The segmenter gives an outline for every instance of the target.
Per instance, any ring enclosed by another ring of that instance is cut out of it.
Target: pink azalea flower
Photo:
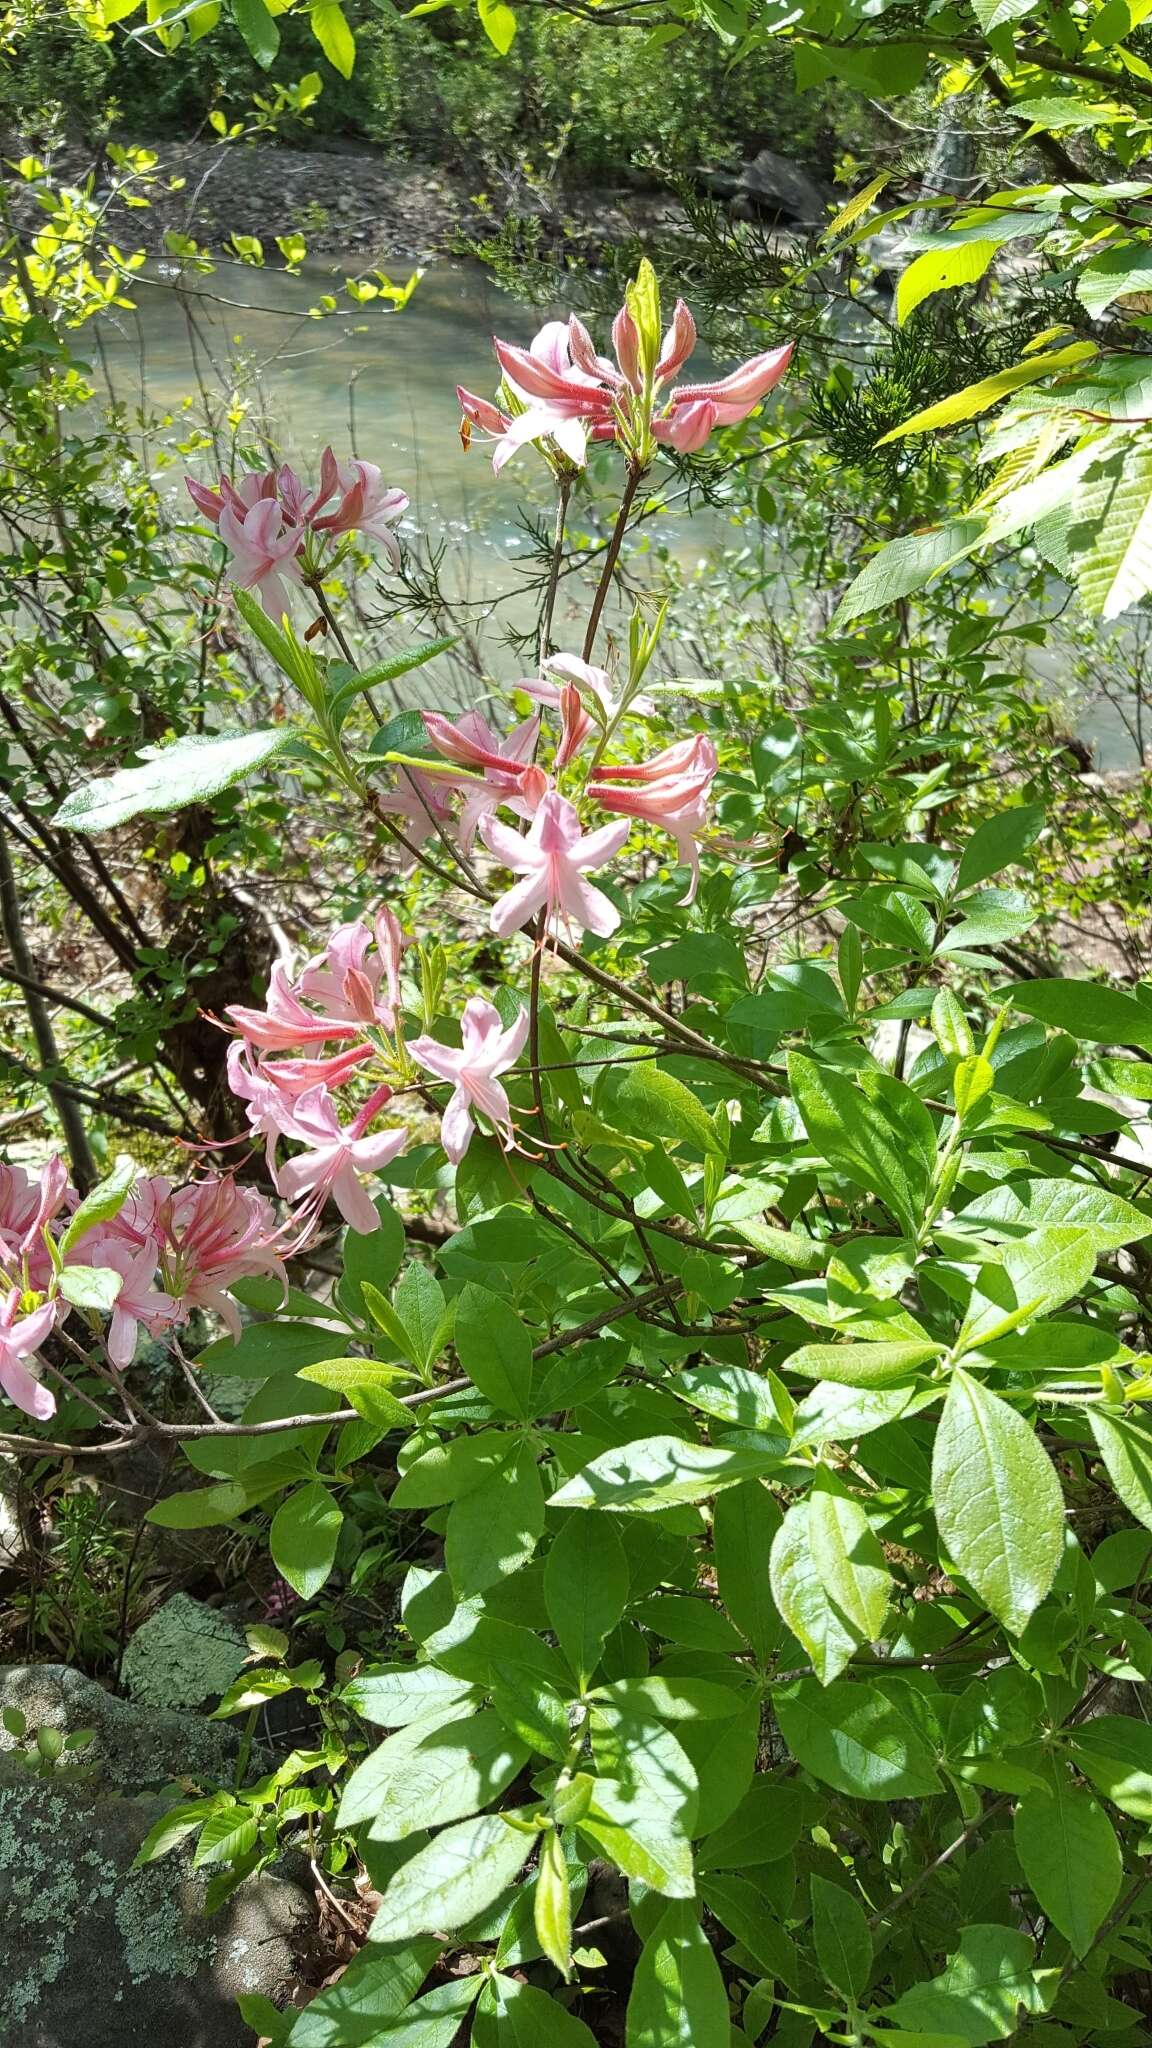
[[[415,1039],[409,1049],[416,1060],[440,1079],[456,1084],[441,1121],[441,1141],[448,1160],[457,1165],[467,1150],[475,1127],[473,1111],[478,1110],[501,1132],[506,1150],[515,1144],[508,1096],[497,1077],[514,1065],[524,1047],[529,1027],[528,1014],[522,1007],[512,1025],[505,1027],[496,1007],[481,998],[471,998],[465,1007],[461,1022],[462,1047],[448,1047],[428,1035]]]
[[[69,1183],[67,1168],[58,1155],[53,1155],[42,1169],[38,1179],[33,1179],[22,1167],[0,1164],[0,1279],[6,1271],[22,1288],[41,1293],[48,1287],[53,1269],[44,1234],[65,1205],[70,1206],[76,1197]]]
[[[240,1186],[230,1175],[212,1175],[176,1188],[161,1176],[144,1177],[117,1216],[104,1229],[101,1256],[112,1264],[117,1243],[135,1250],[152,1249],[164,1292],[159,1305],[149,1303],[149,1312],[163,1316],[163,1301],[169,1298],[177,1304],[179,1321],[195,1306],[219,1313],[234,1338],[242,1332],[239,1313],[225,1291],[242,1278],[269,1274],[288,1287],[281,1256],[283,1248],[271,1202],[256,1189]]]
[[[326,1019],[378,1027],[391,1034],[400,997],[400,960],[405,941],[395,914],[386,906],[379,907],[372,928],[361,917],[338,928],[330,937],[324,954],[306,966],[295,985],[299,995],[318,1005]]]
[[[396,786],[393,791],[377,800],[379,810],[396,817],[407,839],[418,848],[429,838],[439,836],[438,830],[451,834],[454,822],[450,798],[453,785],[452,778],[403,767],[398,770]],[[400,868],[402,874],[410,873],[416,864],[415,854],[404,848]]]
[[[627,304],[613,322],[614,361],[598,353],[586,328],[573,314],[566,324],[550,322],[527,351],[496,337],[493,345],[506,382],[528,409],[511,418],[464,391],[458,393],[466,416],[498,439],[492,465],[498,470],[518,446],[549,436],[561,446],[578,431],[594,439],[622,439],[631,447],[640,446],[648,413],[653,438],[688,453],[702,447],[715,427],[741,422],[784,376],[793,352],[792,344],[754,356],[724,379],[667,390],[687,362],[696,341],[695,321],[685,303],[678,300],[671,325],[663,337],[650,388],[644,384],[639,333]]]
[[[532,761],[541,725],[537,714],[522,722],[504,737],[493,731],[478,711],[466,711],[456,723],[437,713],[422,713],[429,741],[448,759],[475,772],[458,783],[464,801],[455,831],[463,853],[470,853],[480,820],[503,805],[522,818],[532,817],[550,784],[547,776]],[[474,779],[475,773],[483,774],[483,783]]]
[[[516,685],[532,699],[560,710],[562,723],[561,738],[555,759],[555,767],[559,771],[578,753],[594,726],[601,730],[608,728],[619,714],[620,704],[613,694],[608,673],[574,655],[558,654],[545,659],[540,679],[523,679]],[[638,695],[629,702],[629,710],[643,716],[655,715],[656,706],[650,697]],[[596,718],[585,708],[589,699],[596,701],[600,715]]]
[[[493,818],[484,820],[481,829],[487,844],[500,863],[524,878],[496,902],[489,917],[492,930],[502,937],[522,927],[543,910],[551,927],[562,917],[601,936],[608,936],[619,926],[620,914],[607,896],[584,879],[587,870],[601,866],[622,848],[629,832],[627,820],[582,836],[576,807],[553,790],[542,799],[528,834],[523,837]]]
[[[380,1219],[358,1176],[377,1172],[403,1151],[409,1137],[406,1129],[398,1128],[367,1136],[366,1129],[392,1092],[386,1086],[376,1090],[347,1127],[340,1125],[335,1102],[326,1088],[318,1087],[303,1094],[290,1112],[285,1110],[280,1127],[283,1134],[308,1148],[281,1166],[275,1182],[280,1193],[293,1204],[300,1203],[297,1218],[308,1230],[316,1223],[329,1195],[347,1224],[361,1235],[377,1230]]]
[[[199,510],[214,524],[218,525],[222,511],[228,504],[240,519],[261,500],[275,500],[277,493],[277,471],[270,470],[266,472],[247,472],[237,482],[221,477],[217,488],[207,487],[189,476],[185,477],[186,488]]]
[[[289,609],[289,586],[302,582],[297,557],[304,541],[304,527],[285,524],[285,515],[277,499],[262,498],[241,517],[229,502],[223,505],[218,522],[219,536],[231,552],[230,579],[238,588],[255,590],[266,612],[278,621]]]
[[[517,448],[542,438],[551,439],[570,465],[582,469],[586,460],[588,427],[599,404],[598,386],[582,375],[573,362],[569,324],[553,320],[540,329],[527,350],[496,341],[496,353],[510,393],[519,410],[503,410],[457,386],[457,394],[464,418],[494,439],[493,468],[497,474]],[[609,422],[607,412],[598,422],[602,428]]]
[[[333,1040],[359,1039],[362,1035],[361,1025],[349,1017],[318,1014],[303,1004],[283,965],[278,962],[272,967],[264,1011],[237,1005],[227,1006],[225,1013],[237,1031],[254,1047],[267,1051],[288,1051]]]
[[[717,768],[715,744],[703,734],[673,745],[645,763],[600,767],[598,779],[588,785],[587,795],[607,809],[663,826],[675,838],[680,863],[690,868],[690,885],[683,904],[694,901],[699,879],[698,842],[706,826],[706,805]]]
[[[109,1359],[121,1370],[132,1365],[137,1345],[139,1329],[143,1326],[153,1338],[181,1319],[180,1306],[174,1298],[154,1285],[160,1248],[152,1240],[137,1249],[128,1243],[111,1240],[101,1244],[99,1262],[122,1274],[122,1284],[113,1309],[107,1338]]]
[[[55,1412],[57,1403],[53,1395],[28,1368],[26,1362],[46,1340],[55,1325],[57,1310],[55,1303],[47,1303],[22,1317],[18,1315],[21,1299],[21,1289],[13,1287],[0,1302],[0,1388],[14,1404],[26,1414],[40,1421],[49,1419]]]
[[[353,458],[348,464],[339,464],[329,446],[322,455],[320,486],[308,517],[314,531],[335,534],[357,531],[381,542],[395,569],[400,568],[400,548],[392,528],[408,508],[409,498],[403,490],[383,486],[379,467]],[[333,511],[318,516],[319,508],[337,494],[340,498]]]

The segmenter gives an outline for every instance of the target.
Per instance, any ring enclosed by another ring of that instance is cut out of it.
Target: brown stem
[[[560,481],[549,575],[542,606],[538,639],[538,663],[542,667],[551,646],[551,630],[563,556],[567,512],[572,486],[569,480]]]
[[[4,823],[0,819],[0,931],[18,974],[22,977],[25,1007],[42,1068],[45,1072],[45,1084],[62,1129],[75,1183],[83,1194],[98,1178],[84,1120],[73,1094],[59,1083],[66,1078],[47,1005],[39,991],[23,926],[19,894]]]
[[[623,542],[632,505],[645,471],[634,466],[629,468],[617,520],[609,543],[589,618],[582,651],[582,657],[585,662],[591,660],[600,621]]]

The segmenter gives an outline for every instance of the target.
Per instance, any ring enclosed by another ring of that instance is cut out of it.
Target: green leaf
[[[406,1355],[423,1375],[429,1372],[450,1332],[443,1290],[427,1266],[414,1260],[404,1271],[394,1291],[392,1307],[406,1337]],[[365,1300],[371,1303],[372,1299],[365,1282]],[[377,1301],[373,1313],[381,1312]]]
[[[534,1928],[544,1954],[567,1980],[571,1971],[572,1925],[570,1879],[560,1834],[553,1827],[543,1835],[540,1846],[538,1871],[534,1897]],[[548,2005],[554,2013],[557,2008],[548,2000]],[[546,2038],[541,2048],[549,2048]]]
[[[654,1436],[613,1448],[597,1456],[577,1475],[565,1483],[549,1500],[550,1507],[594,1507],[616,1512],[653,1512],[670,1506],[704,1500],[723,1488],[774,1469],[782,1462],[776,1453],[744,1448],[727,1449],[694,1444],[675,1437]]]
[[[343,1276],[340,1287],[360,1316],[367,1316],[363,1298],[364,1283],[370,1283],[382,1296],[387,1293],[401,1267],[406,1247],[403,1221],[386,1196],[380,1196],[374,1203],[381,1224],[377,1230],[364,1236],[349,1229],[345,1234],[343,1248]]]
[[[119,1213],[137,1178],[138,1169],[134,1161],[126,1155],[120,1155],[114,1170],[91,1190],[73,1213],[59,1240],[59,1251],[64,1257],[88,1231],[98,1224],[110,1221]]]
[[[1127,1508],[1145,1528],[1152,1530],[1152,1437],[1144,1424],[1119,1413],[1106,1413],[1098,1407],[1089,1407],[1087,1414],[1097,1447],[1116,1493]]]
[[[417,1419],[412,1410],[406,1408],[391,1390],[396,1381],[393,1369],[374,1360],[360,1357],[349,1357],[324,1360],[301,1368],[296,1377],[324,1387],[336,1393],[361,1416],[387,1430],[402,1429],[410,1431],[415,1427]]]
[[[295,727],[286,726],[249,732],[231,731],[208,736],[188,735],[167,748],[146,750],[147,757],[139,766],[125,769],[74,790],[56,812],[53,824],[86,834],[104,831],[142,814],[166,814],[205,800],[251,777],[256,770],[298,738]]]
[[[348,80],[352,75],[356,58],[356,41],[338,0],[320,0],[320,4],[313,4],[310,15],[312,32],[329,62]]]
[[[781,1640],[780,1622],[766,1566],[782,1513],[772,1494],[755,1479],[726,1490],[717,1498],[713,1511],[713,1553],[718,1591],[729,1616],[749,1643],[760,1665],[766,1665]]]
[[[605,1640],[619,1622],[628,1598],[630,1578],[624,1546],[611,1517],[594,1513],[570,1514],[552,1543],[544,1567],[544,1596],[550,1623],[580,1685],[586,1685],[599,1663]]]
[[[967,1313],[957,1340],[957,1347],[972,1348],[1037,1315],[1045,1314],[1080,1293],[1094,1271],[1096,1254],[1091,1232],[1076,1227],[1044,1224],[1025,1237],[1007,1242],[998,1264],[987,1263],[980,1267]]]
[[[431,1730],[414,1747],[408,1739],[411,1729],[402,1730],[402,1741],[390,1737],[375,1754],[377,1769],[373,1780],[375,1797],[369,1828],[371,1840],[401,1841],[420,1831],[467,1818],[497,1800],[528,1762],[529,1749],[510,1734],[497,1712],[485,1709]]]
[[[233,18],[250,52],[260,66],[266,69],[273,63],[278,51],[280,42],[279,30],[264,0],[231,0]]]
[[[856,576],[841,600],[831,622],[832,630],[841,630],[857,617],[894,603],[923,587],[936,575],[961,559],[978,545],[985,529],[984,518],[973,516],[896,539],[883,546]]]
[[[811,1501],[796,1501],[786,1513],[771,1550],[770,1586],[780,1613],[793,1635],[808,1653],[820,1683],[827,1685],[844,1669],[863,1638],[836,1605],[817,1565],[811,1534]]]
[[[776,1260],[793,1270],[805,1273],[820,1273],[827,1263],[829,1246],[800,1232],[793,1232],[762,1223],[758,1218],[733,1219],[732,1230],[767,1258]]]
[[[1117,460],[1102,463],[1088,471],[1072,508],[1077,547],[1074,565],[1080,598],[1087,610],[1110,622],[1152,589],[1152,449],[1139,443]]]
[[[526,2048],[596,2048],[595,2038],[586,2024],[546,1992],[528,1983],[499,1974],[491,1981],[496,2013],[494,2028],[484,2012],[478,2012],[471,2036],[472,2048]],[[546,1835],[541,1852],[541,1869],[550,1841],[556,1837]],[[413,2042],[410,2048],[422,2048],[422,2044]],[[382,2040],[379,2048],[389,2048]],[[396,2048],[407,2048],[400,2041]]]
[[[973,834],[964,850],[956,877],[955,890],[958,895],[1019,862],[1043,829],[1046,813],[1043,804],[1021,805],[999,813],[984,821]]]
[[[260,1817],[247,1806],[231,1805],[219,1809],[209,1816],[201,1830],[194,1858],[195,1866],[221,1862],[236,1863],[255,1847]]]
[[[868,1191],[880,1194],[906,1235],[915,1239],[931,1187],[936,1155],[935,1128],[930,1115],[913,1091],[894,1077],[880,1072],[868,1074],[859,1088],[829,1067],[821,1067],[801,1054],[787,1056],[790,1087],[810,1142],[831,1166]]]
[[[178,1493],[155,1502],[146,1512],[145,1520],[155,1526],[173,1529],[191,1529],[218,1526],[234,1520],[249,1504],[249,1497],[244,1484],[229,1480],[211,1486]]]
[[[804,1800],[798,1784],[766,1773],[756,1777],[737,1808],[719,1828],[707,1836],[698,1851],[697,1862],[700,1870],[725,1869],[741,1870],[788,1857],[800,1838],[804,1823]]]
[[[957,1950],[938,1977],[910,1987],[883,2016],[905,2029],[924,2047],[937,2039],[964,2044],[964,2048],[986,2048],[986,2044],[1016,2035],[1020,2005],[1033,2015],[1044,2011],[1044,1995],[1033,1974],[1033,1943],[1030,1936],[1011,1927],[997,1924],[976,1924],[963,1929]]]
[[[876,445],[881,447],[908,435],[924,433],[970,420],[988,410],[1006,396],[1051,374],[1071,367],[1097,355],[1095,343],[1076,342],[1044,355],[1034,356],[985,378],[918,412],[884,435]]]
[[[450,1506],[446,1527],[445,1560],[456,1596],[462,1600],[481,1593],[520,1568],[532,1556],[544,1528],[545,1500],[533,1443],[508,1438],[509,1454],[489,1477]]]
[[[306,1365],[342,1355],[347,1345],[347,1333],[337,1329],[323,1329],[303,1323],[270,1322],[249,1325],[238,1340],[226,1336],[210,1344],[197,1355],[195,1363],[199,1370],[226,1375],[230,1378],[257,1379],[295,1375]]]
[[[524,1422],[533,1414],[532,1394],[533,1364],[531,1339],[522,1321],[507,1301],[483,1287],[468,1281],[457,1300],[454,1337],[461,1369],[494,1407]]]
[[[771,1903],[769,1881],[727,1873],[710,1875],[702,1887],[705,1902],[748,1952],[765,1975],[792,1986],[798,1982],[798,1962],[794,1942],[782,1925]]]
[[[942,1342],[925,1339],[920,1341],[864,1342],[837,1344],[813,1344],[801,1346],[783,1361],[785,1368],[811,1379],[856,1388],[884,1388],[906,1381],[921,1367],[930,1363],[946,1349]]]
[[[200,1828],[217,1807],[219,1794],[179,1804],[169,1808],[147,1833],[133,1860],[131,1868],[139,1868],[159,1858]]]
[[[594,1707],[591,1722],[598,1774],[593,1790],[593,1806],[578,1822],[581,1833],[590,1837],[628,1876],[637,1877],[665,1896],[685,1899],[694,1893],[691,1841],[697,1813],[697,1779],[693,1765],[676,1735],[648,1713],[603,1702]]]
[[[1094,1043],[1129,1045],[1152,1051],[1152,1009],[1130,994],[1102,983],[1070,979],[1040,980],[1012,984],[1000,993],[1011,997],[1015,1009],[1026,1016],[1034,1017],[1049,1026]]]
[[[515,37],[518,25],[514,8],[506,4],[506,0],[477,0],[477,11],[482,26],[489,40],[501,56],[506,56]]]
[[[1152,288],[1152,250],[1127,240],[1095,257],[1081,270],[1076,289],[1078,299],[1093,318],[1099,318],[1116,299],[1128,294],[1145,294]]]
[[[397,1952],[383,1954],[369,1946],[361,1949],[335,1983],[320,1992],[292,2022],[291,2035],[292,2048],[368,2048],[373,2041],[386,2040],[392,2023],[407,2011],[436,1959],[439,1945],[422,1939]],[[395,2048],[444,2048],[442,2043],[405,2042],[401,2032],[395,2040]]]
[[[873,1962],[873,1945],[866,1914],[853,1893],[814,1873],[811,1879],[813,1939],[817,1960],[826,1983],[851,2003],[859,2003],[868,1984]]]
[[[454,1932],[485,1911],[514,1880],[530,1852],[530,1838],[510,1825],[500,1814],[484,1814],[447,1828],[402,1866],[390,1882],[369,1938],[397,1945],[423,1932]]]
[[[1030,1425],[1014,1408],[959,1368],[955,1370],[933,1448],[933,1499],[938,1528],[951,1560],[1009,1632],[1019,1635],[1053,1583],[1063,1550],[1063,1500],[1056,1472]]]
[[[1022,1239],[1045,1225],[1083,1232],[1097,1253],[1116,1249],[1152,1234],[1152,1217],[1097,1183],[1071,1179],[1059,1180],[1040,1178],[1004,1182],[971,1200],[960,1213],[965,1223],[972,1221],[989,1227],[988,1234]]]
[[[427,1712],[452,1705],[467,1698],[471,1690],[467,1682],[454,1678],[432,1665],[413,1664],[370,1667],[362,1671],[342,1689],[340,1696],[362,1719],[389,1728],[399,1728],[419,1719]]]
[[[1073,1731],[1070,1748],[1077,1766],[1105,1797],[1122,1811],[1146,1823],[1152,1820],[1152,1727],[1141,1719],[1126,1715],[1106,1715],[1088,1721]]]
[[[809,1529],[814,1565],[831,1601],[862,1642],[877,1640],[882,1632],[892,1586],[883,1551],[859,1502],[825,1470],[818,1476],[809,1498]]]
[[[281,1575],[304,1600],[311,1600],[327,1581],[333,1568],[343,1517],[342,1512],[328,1489],[319,1482],[311,1482],[290,1495],[273,1517],[269,1539],[272,1559]]]
[[[698,1907],[687,1901],[666,1907],[637,1964],[627,2008],[626,2048],[730,2048],[730,2024],[728,2002],[721,1970],[699,1919]]]
[[[886,1689],[839,1678],[823,1688],[816,1679],[804,1679],[773,1694],[779,1727],[791,1754],[802,1767],[833,1788],[854,1798],[881,1801],[929,1796],[942,1790],[931,1748],[911,1710],[904,1707],[897,1682],[890,1681]]]
[[[647,1060],[623,1067],[612,1077],[601,1112],[627,1132],[648,1139],[661,1138],[684,1143],[707,1156],[720,1150],[716,1127],[696,1095],[681,1080]]]
[[[123,1285],[123,1276],[114,1268],[102,1267],[69,1266],[59,1276],[60,1293],[66,1301],[77,1307],[94,1309],[105,1314],[112,1312]]]
[[[902,326],[919,305],[937,292],[975,283],[984,275],[1001,244],[995,237],[958,243],[946,248],[934,248],[920,255],[902,272],[897,285],[896,306],[898,324]]]
[[[1063,1772],[1057,1773],[1048,1788],[1027,1791],[1016,1808],[1013,1831],[1014,1843],[1023,1872],[1044,1913],[1067,1939],[1077,1955],[1084,1957],[1118,1896],[1123,1874],[1123,1860],[1115,1831],[1101,1807],[1088,1792],[1075,1786]]]

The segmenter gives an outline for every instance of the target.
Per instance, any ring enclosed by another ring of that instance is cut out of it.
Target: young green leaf
[[[1071,1739],[1071,1749],[1077,1767],[1108,1800],[1124,1812],[1145,1823],[1152,1821],[1152,1729],[1146,1721],[1127,1715],[1104,1715],[1075,1729]]]
[[[392,1369],[371,1358],[349,1357],[321,1361],[301,1368],[297,1376],[331,1390],[363,1417],[387,1430],[403,1429],[410,1432],[416,1425],[417,1418],[411,1409],[404,1407],[392,1389],[397,1378]]]
[[[572,1920],[569,1873],[560,1834],[553,1828],[546,1831],[541,1839],[538,1870],[534,1898],[534,1927],[543,1952],[566,1981],[571,1975]]]
[[[532,1556],[544,1527],[545,1505],[535,1449],[530,1442],[508,1437],[509,1454],[489,1477],[450,1506],[446,1529],[445,1560],[455,1593],[462,1600],[483,1592],[518,1569]]]
[[[766,1666],[781,1639],[781,1624],[766,1566],[783,1516],[774,1496],[756,1479],[728,1489],[717,1497],[713,1511],[712,1538],[717,1588],[729,1616],[749,1643],[759,1662]]]
[[[775,1693],[774,1704],[782,1735],[793,1757],[819,1780],[854,1798],[885,1801],[928,1796],[942,1790],[933,1753],[910,1703],[902,1701],[898,1682],[889,1681],[884,1688],[838,1678],[825,1688],[816,1679],[804,1679]]]
[[[1142,1422],[1119,1412],[1107,1412],[1095,1406],[1087,1410],[1089,1423],[1099,1452],[1117,1495],[1128,1509],[1145,1528],[1152,1530],[1152,1434]]]
[[[819,1474],[810,1495],[808,1523],[814,1566],[832,1603],[862,1641],[877,1641],[882,1631],[892,1584],[881,1546],[860,1503],[826,1471]]]
[[[820,1683],[829,1684],[844,1669],[863,1638],[834,1601],[817,1564],[811,1533],[811,1500],[801,1500],[789,1507],[772,1546],[770,1565],[771,1588],[781,1616],[810,1657]]]
[[[699,1445],[674,1437],[656,1435],[601,1453],[550,1498],[549,1507],[594,1507],[616,1512],[652,1512],[678,1504],[702,1500],[728,1486],[779,1467],[780,1454],[751,1448],[727,1448]]]

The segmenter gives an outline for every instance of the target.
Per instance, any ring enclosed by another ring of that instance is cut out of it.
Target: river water
[[[118,312],[100,324],[99,359],[114,397],[143,416],[169,415],[178,438],[191,401],[190,428],[211,414],[226,445],[232,435],[314,475],[324,445],[373,461],[412,501],[401,531],[421,551],[440,555],[440,582],[494,653],[499,628],[528,628],[536,607],[516,591],[533,548],[521,515],[550,521],[551,493],[543,466],[526,450],[496,479],[484,437],[477,435],[467,453],[461,445],[456,383],[490,396],[498,380],[492,335],[527,344],[543,317],[497,289],[480,265],[445,260],[430,267],[402,313],[374,304],[356,308],[339,293],[344,274],[312,264],[300,276],[223,261],[205,278],[176,277],[155,261],[138,281],[136,312]],[[672,553],[689,572],[705,572],[732,531],[721,514],[704,511],[692,520],[652,520],[647,540]],[[1097,701],[1069,719],[1094,746],[1099,767],[1132,766],[1135,756],[1131,738],[1114,707]],[[1050,650],[1040,663],[1043,682],[1068,703],[1069,692],[1059,656]],[[211,480],[212,454],[205,448],[166,472],[174,495],[184,467]],[[308,312],[325,292],[339,296],[339,309],[321,321]]]

